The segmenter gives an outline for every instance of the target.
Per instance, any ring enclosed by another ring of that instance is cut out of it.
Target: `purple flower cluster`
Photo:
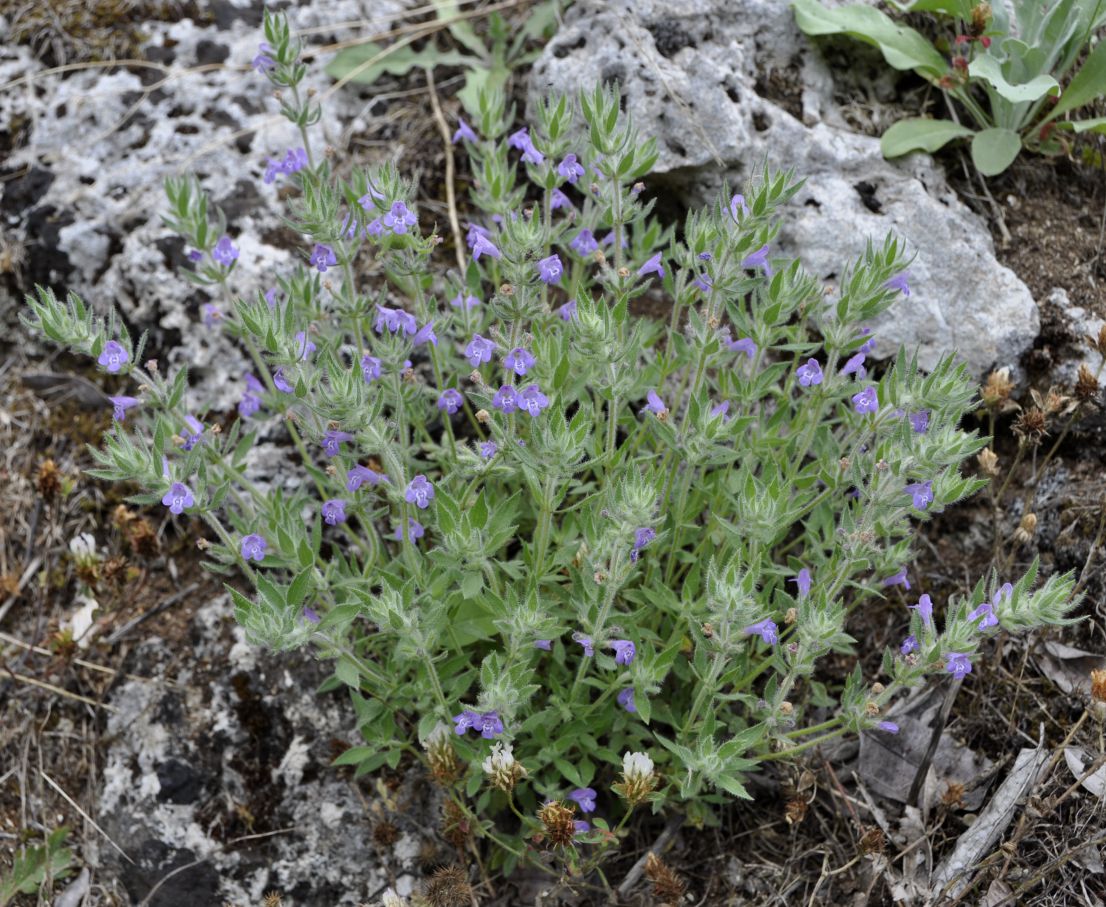
[[[506,384],[501,386],[494,396],[492,402],[493,407],[505,413],[510,413],[520,410],[527,412],[532,418],[536,418],[549,404],[548,398],[542,392],[537,384],[532,384],[518,392],[513,385]]]
[[[270,185],[278,175],[292,175],[307,166],[308,160],[306,149],[302,148],[288,149],[282,161],[274,158],[269,158],[263,177],[263,182]]]
[[[455,724],[455,733],[462,736],[466,734],[469,729],[477,730],[484,739],[491,739],[504,732],[504,726],[498,715],[497,711],[492,711],[480,713],[467,709],[453,717]]]
[[[376,309],[377,313],[374,322],[374,329],[378,334],[382,334],[386,331],[394,334],[401,331],[409,335],[415,335],[418,330],[417,322],[413,315],[401,309],[393,309],[377,304]]]
[[[388,482],[387,476],[371,469],[358,464],[350,468],[347,473],[346,489],[350,492],[356,492],[362,485],[375,486],[382,482]]]
[[[544,163],[544,155],[534,146],[529,134],[527,127],[523,127],[508,137],[508,144],[512,147],[522,151],[522,161],[536,165]]]
[[[649,527],[642,527],[635,530],[634,542],[632,548],[630,556],[631,562],[636,562],[640,555],[641,550],[656,538],[656,534],[655,530]]]

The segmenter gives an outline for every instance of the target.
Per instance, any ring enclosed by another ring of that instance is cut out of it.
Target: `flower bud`
[[[1101,355],[1106,356],[1106,323],[1100,329],[1097,336],[1092,335],[1088,335],[1087,339],[1091,346]]]

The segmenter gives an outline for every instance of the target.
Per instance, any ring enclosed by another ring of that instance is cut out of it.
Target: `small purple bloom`
[[[369,354],[365,354],[360,361],[363,377],[366,383],[370,383],[374,380],[381,378],[381,360]]]
[[[278,301],[277,297],[279,292],[278,288],[269,288],[263,295],[266,302],[270,310],[274,310]]]
[[[312,608],[304,606],[302,614],[305,621],[312,624],[317,624],[321,622],[321,619],[318,613]]]
[[[579,807],[582,813],[590,813],[595,811],[596,807],[596,791],[589,787],[575,789],[568,795],[568,799],[573,800]]]
[[[611,640],[608,645],[615,650],[615,660],[616,664],[625,665],[630,665],[634,659],[636,652],[636,648],[633,642],[629,640]]]
[[[289,149],[286,153],[282,163],[282,169],[285,174],[288,175],[298,172],[308,165],[308,157],[305,149],[301,147],[297,148]]]
[[[491,739],[497,735],[503,733],[504,729],[503,723],[498,716],[497,712],[493,710],[482,714],[476,728],[481,731],[481,736],[485,739]]]
[[[950,652],[946,654],[947,663],[945,667],[946,671],[958,678],[960,678],[972,672],[972,665],[968,655],[964,653]]]
[[[899,733],[899,726],[894,722],[885,720],[877,723],[877,728],[891,734],[895,734]]]
[[[326,456],[331,457],[337,456],[341,451],[341,443],[353,439],[354,435],[348,432],[333,429],[326,432],[322,443],[322,447]]]
[[[798,574],[790,580],[796,584],[800,600],[801,599],[808,597],[810,593],[812,585],[812,575],[810,569],[805,567],[800,569]]]
[[[229,236],[224,235],[217,242],[212,253],[212,257],[216,262],[225,267],[229,267],[239,256],[239,249],[234,245]]]
[[[910,276],[909,271],[903,271],[889,279],[884,284],[885,288],[901,292],[905,297],[909,297],[911,293],[908,281]]]
[[[662,253],[658,252],[647,260],[637,271],[638,276],[643,277],[654,272],[660,279],[664,277],[665,273],[662,261]]]
[[[395,201],[388,212],[381,219],[384,226],[389,228],[396,234],[401,235],[407,233],[409,228],[417,224],[417,218],[402,201]]]
[[[570,300],[554,310],[563,321],[568,322],[576,318],[577,304],[575,300]]]
[[[537,384],[529,385],[519,393],[517,399],[519,407],[528,413],[532,418],[536,418],[549,404],[548,398],[542,392]]]
[[[877,413],[879,408],[878,395],[874,386],[869,386],[851,397],[855,411],[860,414],[872,414]]]
[[[520,150],[524,150],[531,142],[528,131],[528,127],[523,127],[508,137],[508,145],[513,148]]]
[[[928,428],[930,414],[928,410],[922,410],[909,414],[908,418],[915,433],[922,434],[926,433]]]
[[[613,245],[615,241],[615,235],[614,230],[611,230],[603,237],[601,241],[603,245]],[[624,232],[621,241],[621,247],[624,249],[628,248],[629,242],[627,237]]]
[[[724,400],[714,405],[710,411],[710,417],[713,418],[721,417],[726,418],[730,407],[730,401]]]
[[[371,486],[375,486],[383,481],[388,481],[386,476],[371,469],[358,464],[350,468],[347,473],[346,489],[352,493],[356,491],[364,484]]]
[[[261,536],[257,534],[251,534],[244,537],[241,542],[241,555],[243,559],[247,561],[252,560],[260,562],[264,559],[267,548],[267,541]]]
[[[554,254],[546,258],[542,259],[537,262],[537,266],[539,273],[539,279],[544,283],[548,285],[557,284],[563,272],[563,266],[558,254]]]
[[[452,136],[452,143],[456,144],[461,141],[471,142],[474,143],[478,142],[478,137],[472,128],[467,124],[463,118],[458,117],[458,127]]]
[[[425,535],[425,529],[423,525],[413,518],[409,518],[408,523],[408,541],[417,541]],[[402,529],[400,525],[396,525],[393,535],[393,538],[398,541],[403,541]]]
[[[908,590],[911,588],[907,573],[907,568],[904,564],[897,573],[887,577],[881,581],[881,585],[886,588],[892,586],[901,585]]]
[[[185,423],[185,429],[182,433],[183,442],[182,449],[186,451],[191,451],[200,440],[204,429],[204,424],[191,415],[186,415],[184,419]]]
[[[729,207],[730,216],[736,224],[739,220],[738,213],[739,209],[743,216],[749,215],[749,209],[746,203],[743,195],[739,193],[734,195],[731,200]]]
[[[481,225],[470,222],[467,227],[466,238],[466,242],[470,249],[474,247],[476,239],[479,237],[490,238],[490,234],[488,230]]]
[[[656,531],[650,527],[641,527],[635,530],[635,535],[630,557],[632,562],[636,562],[640,556],[640,551],[656,538]]]
[[[249,418],[261,409],[262,402],[261,395],[266,390],[259,380],[251,374],[245,374],[245,380],[247,388],[238,404],[239,415],[243,418]]]
[[[346,521],[345,503],[345,499],[332,499],[327,501],[323,504],[321,509],[324,520],[327,524],[333,526]]]
[[[477,727],[481,720],[480,714],[471,710],[464,710],[463,712],[453,717],[455,724],[455,734],[464,736],[468,730]]]
[[[113,404],[113,419],[121,423],[125,421],[126,410],[136,405],[140,402],[138,398],[122,395],[109,397],[110,402]]]
[[[704,292],[709,292],[713,287],[713,281],[709,274],[705,273],[697,276],[693,282],[694,287],[695,286]]]
[[[518,409],[518,400],[515,388],[512,385],[506,384],[501,386],[494,396],[492,402],[493,407],[505,413],[512,413]]]
[[[538,639],[533,642],[534,647],[546,651],[551,651],[552,647],[552,641],[547,639]]]
[[[766,277],[771,278],[774,273],[768,258],[769,246],[765,245],[742,260],[741,267],[747,269],[761,268],[764,272]]]
[[[979,620],[978,629],[983,630],[998,625],[999,621],[995,614],[993,605],[988,602],[984,602],[968,614],[968,621],[974,621]]]
[[[253,59],[251,63],[252,68],[259,73],[265,74],[276,65],[275,61],[271,56],[274,52],[273,48],[266,42],[261,42],[259,46],[259,52]]]
[[[995,608],[1000,607],[1004,601],[1008,604],[1012,602],[1013,590],[1013,585],[1009,583],[1005,583],[992,595],[992,603]]]
[[[862,352],[858,352],[847,360],[840,373],[842,375],[856,374],[857,378],[862,380],[866,377],[867,371],[864,364],[866,358],[866,354]]]
[[[309,340],[305,331],[300,331],[295,334],[294,338],[297,342],[298,356],[300,361],[306,361],[311,353],[317,350],[316,344]]]
[[[778,642],[778,628],[774,621],[767,618],[744,628],[743,632],[748,635],[759,635],[766,644],[773,645]]]
[[[498,259],[502,257],[500,250],[487,238],[483,235],[477,234],[474,242],[472,246],[472,252],[474,260],[478,261],[482,254],[493,258]]]
[[[628,687],[620,691],[616,698],[617,703],[626,711],[630,713],[636,713],[637,709],[634,699],[634,691],[633,687]]]
[[[452,388],[443,391],[440,395],[437,401],[437,409],[445,411],[451,415],[459,411],[463,404],[464,399],[460,392]]]
[[[316,244],[312,254],[309,259],[309,263],[317,269],[319,273],[326,273],[329,267],[337,266],[338,261],[333,250],[329,245],[323,244]]]
[[[934,499],[931,481],[920,482],[907,484],[904,489],[907,493],[911,494],[914,507],[920,510],[925,510],[928,504],[932,503]]]
[[[740,338],[740,339],[728,341],[727,345],[730,350],[736,352],[743,352],[749,360],[755,359],[758,349],[756,343],[750,338]]]
[[[583,655],[586,657],[592,657],[594,654],[593,640],[591,638],[577,632],[573,634],[573,639],[581,645],[583,649]]]
[[[514,371],[518,376],[525,376],[534,365],[536,360],[532,354],[524,348],[516,347],[507,354],[503,361],[504,366],[509,369]]]
[[[417,323],[412,315],[402,310],[387,307],[377,304],[376,309],[377,313],[374,322],[374,330],[381,334],[387,331],[394,334],[402,330],[409,335],[417,332]]]
[[[203,257],[203,251],[193,249],[188,252],[187,256],[189,260],[195,263],[201,261]]]
[[[800,385],[806,387],[820,385],[823,380],[823,373],[820,365],[817,360],[811,358],[804,364],[797,369],[797,374]]]
[[[904,640],[900,647],[901,654],[906,655],[919,649],[919,644],[917,638],[913,635],[908,635]]]
[[[568,153],[561,162],[557,165],[557,173],[571,184],[575,184],[579,178],[585,174],[583,166],[578,163],[576,154]]]
[[[466,295],[460,290],[457,295],[450,301],[450,305],[456,308],[462,308],[465,310],[471,310],[481,304],[481,301],[474,295],[470,293]]]
[[[117,341],[109,340],[105,344],[97,360],[98,364],[102,366],[110,373],[115,374],[129,361],[130,356],[126,349]]]
[[[409,503],[413,503],[420,509],[426,509],[435,496],[434,488],[424,474],[417,474],[408,485],[405,492],[405,500]]]
[[[429,341],[432,345],[437,346],[438,340],[434,330],[434,321],[431,320],[415,333],[412,339],[412,345],[417,347]]]
[[[554,188],[550,195],[550,210],[555,211],[564,208],[573,208],[575,207],[567,195],[561,189]]]
[[[203,324],[208,327],[214,327],[223,317],[221,310],[215,304],[207,303],[201,306],[201,319]]]
[[[544,161],[544,156],[531,142],[526,147],[521,157],[522,161],[536,165],[541,165]]]
[[[471,366],[476,367],[491,361],[493,352],[496,348],[494,342],[484,337],[477,333],[466,347],[465,354]]]
[[[177,515],[181,514],[184,510],[193,506],[195,501],[192,491],[185,484],[178,482],[173,482],[170,488],[162,498],[162,503],[169,508],[170,512]]]
[[[664,402],[654,389],[650,389],[647,394],[647,405],[642,409],[653,413],[659,416],[668,412]]]
[[[875,343],[875,339],[873,334],[871,328],[861,328],[861,335],[869,338],[859,347],[858,352],[869,353],[874,347]]]
[[[495,441],[489,440],[488,441],[480,442],[478,446],[480,456],[485,459],[490,459],[495,456],[498,451],[498,446]]]
[[[713,260],[713,256],[711,252],[707,251],[699,253],[698,258],[703,261],[709,261]]]
[[[923,625],[927,627],[931,626],[933,621],[933,605],[929,594],[922,594],[917,604],[908,606],[909,609],[917,611],[923,622]]]
[[[578,232],[574,239],[570,242],[570,248],[577,252],[580,256],[585,257],[591,254],[597,250],[599,246],[591,230],[582,227]]]

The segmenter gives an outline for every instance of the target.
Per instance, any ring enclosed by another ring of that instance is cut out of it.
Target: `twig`
[[[148,907],[155,893],[160,889],[163,884],[176,875],[182,872],[195,867],[202,863],[207,862],[207,857],[196,860],[176,868],[167,874],[158,881],[143,900],[139,902],[138,907]]]
[[[439,100],[431,67],[426,67],[425,71],[433,112],[443,140],[446,166],[445,183],[446,193],[451,229],[454,237],[455,251],[459,269],[459,276],[462,282],[465,278],[466,268],[463,239],[458,216],[455,193],[455,162],[452,143],[448,124],[444,116]]]
[[[952,709],[954,701],[962,683],[962,677],[953,680],[947,692],[936,720],[927,749],[920,763],[906,799],[906,803],[915,803],[917,800]]]
[[[173,682],[165,679],[153,678],[127,673],[121,673],[115,669],[80,658],[73,658],[71,662],[87,669],[113,677],[120,676],[130,680],[164,684],[168,686],[179,686]],[[0,631],[0,642],[14,645],[32,653],[50,657],[54,657],[55,653],[39,646],[32,645]]]
[[[54,780],[40,768],[39,773],[45,781],[61,795],[86,821],[102,835],[115,850],[129,862],[134,864],[134,862],[95,821]]]
[[[94,707],[100,708],[112,712],[118,712],[116,708],[105,703],[74,693],[52,684],[26,675],[18,674],[5,666],[6,673],[14,680],[44,689],[62,697],[72,699]]]
[[[200,584],[196,582],[175,593],[152,608],[141,614],[117,630],[107,638],[106,643],[111,646],[119,641],[135,628],[148,619],[160,613],[190,594],[198,588]]]
[[[650,854],[658,854],[681,827],[685,820],[685,816],[680,814],[673,817],[668,823],[652,846],[638,859],[614,893],[620,899],[624,899],[643,874],[646,862]]]

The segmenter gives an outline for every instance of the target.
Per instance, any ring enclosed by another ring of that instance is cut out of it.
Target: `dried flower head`
[[[1091,347],[1101,355],[1106,356],[1106,324],[1102,324],[1097,335],[1088,335],[1087,340]]]
[[[1020,413],[1012,428],[1013,432],[1017,435],[1023,445],[1025,444],[1036,446],[1040,444],[1042,439],[1048,435],[1048,418],[1044,411],[1036,406]]]
[[[264,894],[262,900],[263,907],[279,907],[283,904],[282,895],[279,891],[273,890]]]
[[[575,809],[559,801],[551,801],[543,806],[538,812],[538,817],[552,846],[557,847],[563,847],[571,844],[576,833],[575,822]]]
[[[1106,669],[1096,669],[1091,671],[1091,692],[1092,698],[1096,701],[1106,703]]]
[[[784,814],[785,821],[790,825],[796,825],[801,823],[807,814],[809,807],[809,801],[800,796],[796,796],[789,799],[785,805]]]
[[[886,846],[886,838],[882,830],[877,826],[871,826],[864,829],[858,843],[858,851],[863,855],[883,853]]]
[[[1033,513],[1027,513],[1022,518],[1017,529],[1013,532],[1013,537],[1016,542],[1020,544],[1027,544],[1034,536],[1037,524],[1037,516]]]
[[[473,897],[473,890],[465,872],[460,866],[453,865],[437,869],[427,884],[424,896],[429,907],[470,907]]]
[[[36,479],[36,486],[42,498],[48,502],[56,498],[61,489],[61,473],[53,459],[47,459],[40,464]]]
[[[1077,381],[1074,390],[1074,394],[1077,400],[1084,403],[1098,402],[1100,391],[1099,383],[1095,375],[1086,364],[1080,364]]]
[[[945,807],[951,809],[962,809],[965,805],[964,800],[965,786],[955,781],[949,781],[945,791],[942,795],[941,800]]]
[[[657,900],[663,904],[670,905],[678,904],[682,899],[687,887],[685,883],[655,852],[651,851],[647,853],[644,871],[645,878],[653,883],[652,893]]]
[[[992,16],[992,9],[989,3],[982,2],[972,8],[969,29],[969,34],[974,38],[978,38],[982,36],[986,30]]]
[[[982,472],[987,475],[993,477],[998,476],[1000,471],[998,467],[998,457],[991,448],[986,448],[977,455],[977,461]]]
[[[432,776],[441,786],[449,786],[461,777],[461,772],[452,741],[453,733],[443,724],[439,724],[424,743]]]
[[[985,406],[989,408],[1004,408],[1009,401],[1015,385],[1010,379],[1010,367],[1004,367],[991,372],[988,376],[981,390],[981,397]]]
[[[386,819],[374,823],[372,830],[372,837],[375,844],[382,848],[387,848],[392,846],[399,838],[399,830],[394,823]]]
[[[1061,393],[1056,387],[1052,386],[1043,395],[1034,388],[1030,390],[1030,395],[1037,407],[1042,410],[1049,417],[1058,415],[1063,416],[1067,415],[1075,410],[1077,403],[1070,397]]]
[[[452,800],[448,799],[444,802],[441,824],[441,835],[451,845],[459,849],[464,848],[469,837],[471,828],[468,818],[461,807]]]

